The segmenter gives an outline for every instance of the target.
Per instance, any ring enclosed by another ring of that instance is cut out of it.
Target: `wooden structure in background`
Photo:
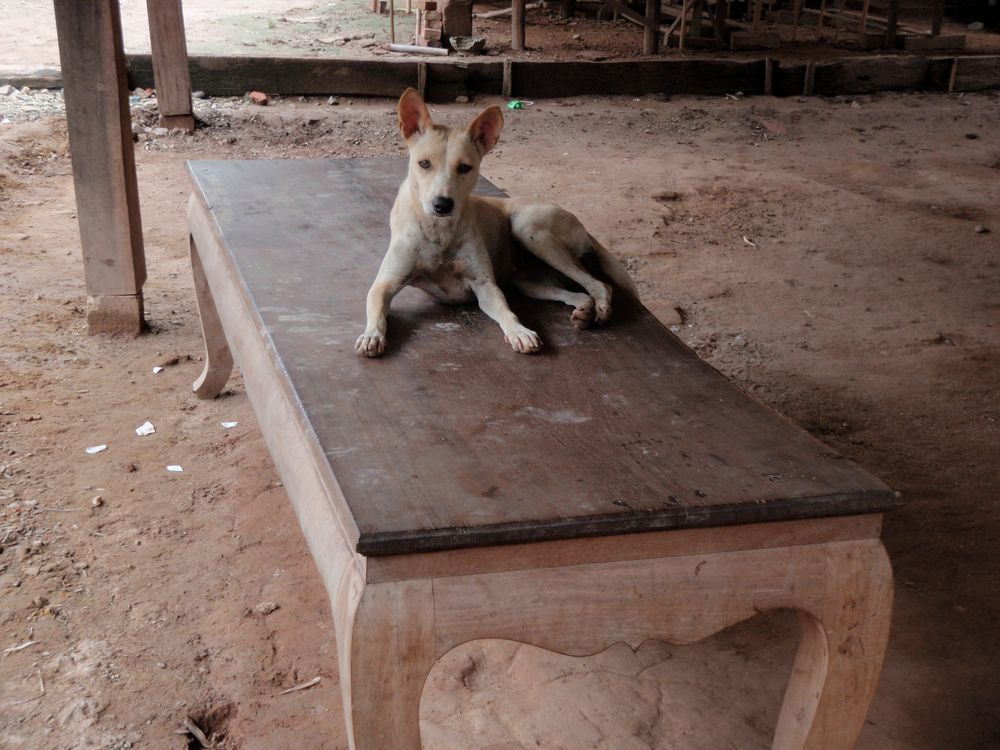
[[[182,0],[147,0],[147,7],[160,125],[167,128],[180,128],[193,133],[194,123],[190,79],[187,62],[188,58],[182,10]]]
[[[389,354],[374,362],[353,351],[366,292],[388,243],[388,211],[408,163],[402,158],[344,160],[212,161],[189,163],[195,189],[189,207],[192,259],[206,339],[206,364],[195,390],[210,399],[224,387],[235,358],[256,417],[331,599],[349,744],[353,750],[420,750],[419,703],[426,676],[437,659],[462,642],[484,638],[510,639],[573,655],[593,654],[621,641],[636,647],[649,637],[684,645],[765,612],[789,607],[800,613],[800,644],[772,745],[779,750],[850,750],[875,692],[889,630],[893,576],[879,537],[882,512],[894,506],[894,495],[885,485],[741,391],[701,360],[626,293],[617,291],[610,327],[578,332],[564,304],[512,300],[520,317],[541,332],[549,353],[530,357],[511,352],[484,313],[440,305],[412,288],[398,296],[390,313]]]
[[[127,77],[118,0],[54,0],[63,82],[87,295],[88,332],[138,335],[144,328],[142,286],[147,279],[135,167]]]

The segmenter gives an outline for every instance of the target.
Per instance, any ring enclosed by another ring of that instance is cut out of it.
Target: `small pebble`
[[[96,508],[103,506],[104,502],[101,496],[97,495],[92,498],[91,503],[92,507]]]
[[[983,225],[977,225],[974,230],[976,234],[986,234],[990,232],[989,228]]]

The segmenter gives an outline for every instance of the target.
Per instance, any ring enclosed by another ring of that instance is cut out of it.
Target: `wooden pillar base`
[[[159,126],[172,130],[176,128],[184,130],[192,134],[195,128],[194,115],[161,115],[159,119]]]
[[[143,295],[141,293],[134,295],[87,296],[87,312],[88,334],[93,335],[104,334],[137,337],[146,329],[144,314]]]

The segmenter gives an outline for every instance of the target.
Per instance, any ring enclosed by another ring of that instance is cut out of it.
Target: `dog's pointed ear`
[[[498,140],[504,124],[503,111],[497,106],[491,106],[483,111],[472,121],[467,130],[470,137],[479,149],[481,154],[484,155],[494,148]]]
[[[406,89],[399,99],[397,110],[400,129],[405,140],[409,140],[416,133],[424,133],[433,124],[428,110],[420,94],[412,87]]]

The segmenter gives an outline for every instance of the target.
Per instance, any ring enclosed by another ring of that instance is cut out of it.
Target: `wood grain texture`
[[[513,90],[515,96],[538,98],[586,95],[638,95],[654,93],[672,94],[722,94],[740,90],[748,94],[763,94],[763,60],[743,61],[717,59],[713,60],[659,60],[592,62],[513,62],[514,85]]]
[[[892,598],[892,576],[882,544],[875,539],[824,544],[512,572],[433,579],[433,633],[437,657],[472,638],[498,638],[531,644],[567,655],[590,655],[622,640],[634,647],[651,638],[675,644],[691,643],[766,611],[790,608],[801,612],[802,640],[780,714],[773,746],[777,750],[849,750],[855,743],[876,688],[888,637]]]
[[[478,308],[441,306],[412,288],[399,295],[390,315],[390,354],[374,362],[356,357],[352,343],[363,326],[364,298],[388,240],[388,212],[406,164],[400,158],[337,161],[191,162],[200,203],[208,207],[233,271],[270,347],[271,367],[285,378],[317,452],[324,455],[359,529],[358,552],[373,555],[674,528],[712,526],[884,511],[893,503],[891,492],[880,482],[736,388],[698,358],[638,304],[621,294],[611,326],[577,332],[562,305],[511,298],[515,311],[547,340],[545,354],[528,358],[513,353]]]
[[[147,0],[147,6],[157,103],[161,127],[179,127],[193,131],[194,127],[193,111],[186,41],[181,0]]]
[[[252,89],[285,95],[365,95],[397,98],[406,87],[416,85],[418,62],[411,60],[384,60],[337,58],[290,58],[189,56],[190,86],[214,96],[240,96]],[[129,54],[129,78],[133,86],[153,86],[151,55]]]
[[[984,56],[978,57],[964,56],[958,59],[954,85],[954,91],[977,91],[995,89],[1000,89],[1000,56]]]
[[[55,0],[55,10],[79,225],[87,293],[98,298],[140,295],[146,273],[128,100],[128,93],[118,4],[112,0]],[[127,308],[141,312],[141,299]],[[125,326],[141,325],[141,320],[124,321]]]

